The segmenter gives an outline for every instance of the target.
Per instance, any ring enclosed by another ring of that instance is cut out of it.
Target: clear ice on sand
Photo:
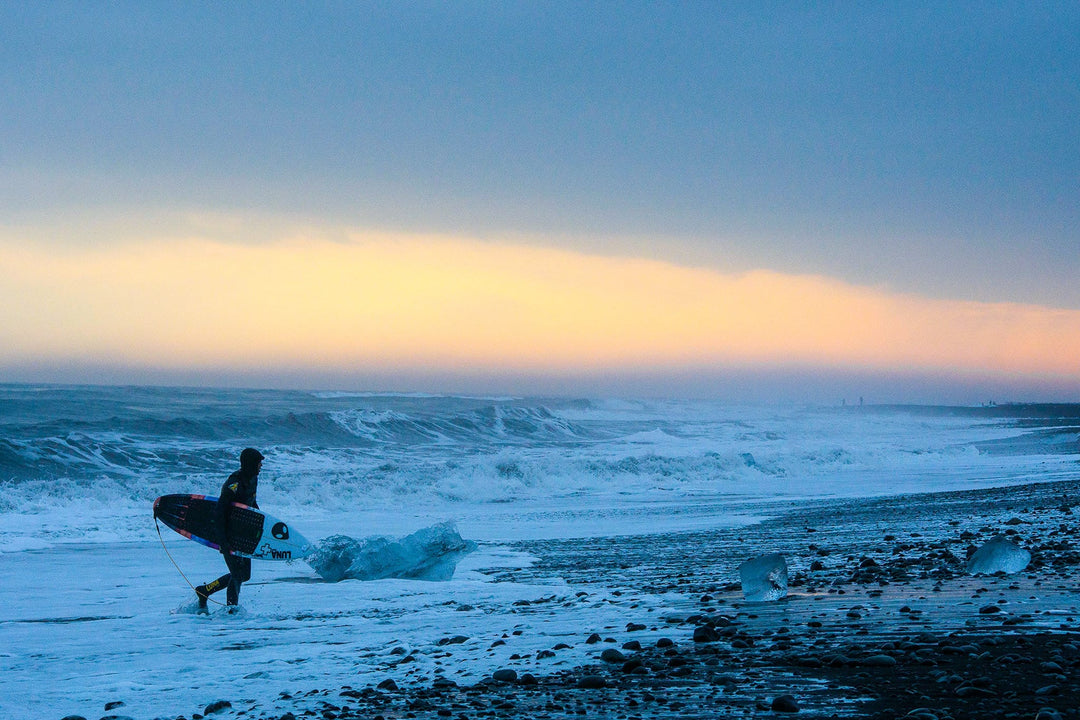
[[[772,601],[780,599],[787,594],[788,584],[788,575],[786,563],[784,556],[778,553],[772,553],[747,560],[739,566],[739,570],[742,590],[747,601],[754,602]]]
[[[345,579],[372,580],[390,578],[433,580],[450,580],[459,560],[476,548],[475,543],[462,539],[452,523],[443,523],[422,529],[400,539],[377,537],[357,539],[343,535],[330,536],[316,545],[315,552],[304,560],[324,579],[335,582]]]
[[[997,535],[980,547],[976,551],[968,560],[967,565],[968,574],[992,574],[998,572],[1009,574],[1021,571],[1030,563],[1031,555],[1029,551],[1019,547],[1003,535]]]

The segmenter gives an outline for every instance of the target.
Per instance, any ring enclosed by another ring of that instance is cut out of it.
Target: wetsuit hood
[[[253,448],[246,448],[241,452],[240,457],[241,470],[247,474],[256,474],[259,469],[259,464],[265,457],[257,450]]]

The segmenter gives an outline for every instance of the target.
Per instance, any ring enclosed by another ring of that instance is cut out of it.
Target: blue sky
[[[759,270],[833,278],[841,282],[940,299],[1024,303],[1080,310],[1080,5],[1073,2],[908,2],[870,3],[379,2],[373,3],[4,3],[0,14],[0,212],[7,227],[63,246],[92,241],[76,232],[55,233],[50,224],[162,211],[281,214],[304,221],[390,232],[433,233],[662,261],[735,273]]]

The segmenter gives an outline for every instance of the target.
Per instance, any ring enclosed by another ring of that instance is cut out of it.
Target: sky
[[[1073,2],[717,2],[3,3],[0,13],[0,382],[128,382],[530,393],[707,396],[722,398],[952,402],[1080,399],[1080,6]]]

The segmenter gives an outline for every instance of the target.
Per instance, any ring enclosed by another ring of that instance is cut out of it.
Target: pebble
[[[782,695],[777,697],[773,700],[770,708],[773,712],[796,713],[801,710],[795,699],[792,695]]]
[[[607,648],[601,654],[601,660],[612,663],[622,663],[626,661],[626,656],[621,652],[613,648]]]
[[[491,674],[491,678],[501,682],[515,682],[517,679],[517,670],[510,668],[503,668],[505,669],[497,670]]]
[[[579,680],[576,687],[583,689],[601,689],[607,687],[607,680],[601,676],[593,675],[586,675]]]
[[[1061,714],[1055,709],[1046,707],[1048,708],[1041,708],[1036,715],[1035,720],[1062,720]]]
[[[717,642],[720,638],[719,634],[711,628],[706,626],[700,626],[695,629],[693,635],[693,641],[700,643]]]
[[[958,687],[955,691],[956,696],[961,698],[984,697],[995,697],[998,693],[986,689],[969,685]]]
[[[453,637],[443,638],[436,642],[438,646],[442,646],[456,644],[462,644],[466,642],[469,638],[465,636],[459,635]]]
[[[211,715],[232,707],[231,701],[223,700],[218,700],[206,706],[203,713],[205,715]]]
[[[883,654],[879,654],[875,655],[872,655],[859,661],[859,664],[868,667],[893,667],[897,665],[897,660],[891,656]]]

